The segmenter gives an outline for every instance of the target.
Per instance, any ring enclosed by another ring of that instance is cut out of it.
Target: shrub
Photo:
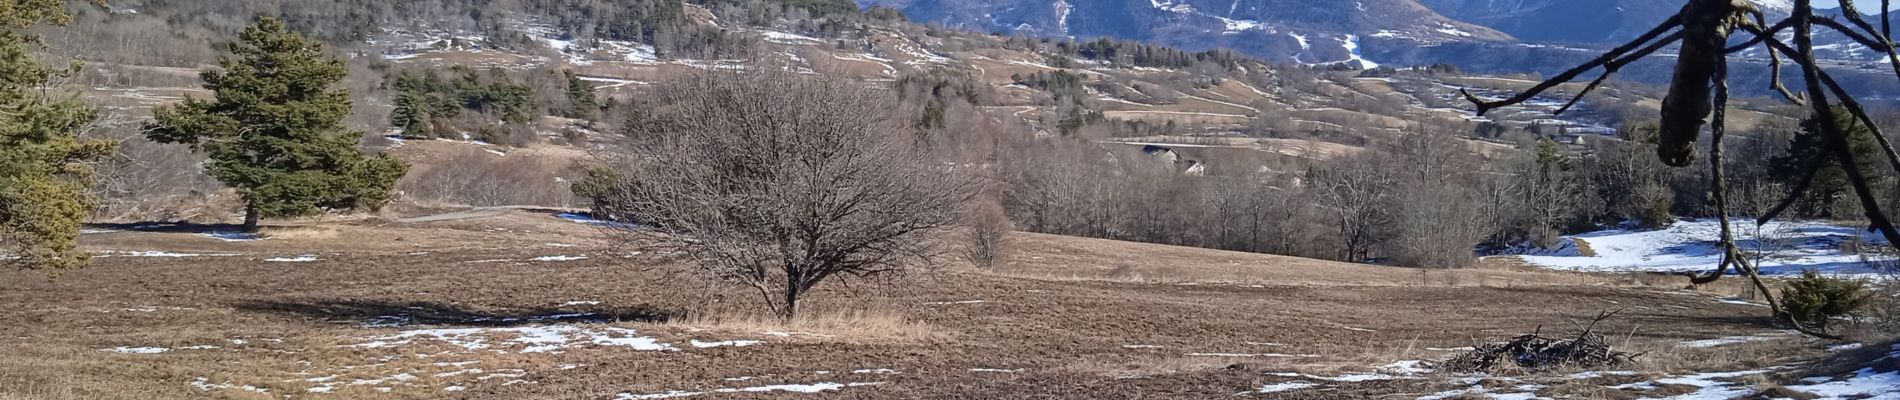
[[[1833,318],[1849,314],[1865,306],[1871,298],[1866,282],[1860,280],[1844,279],[1823,276],[1812,270],[1808,270],[1799,278],[1783,289],[1781,303],[1784,310],[1796,321],[1810,328],[1825,331]]]
[[[1006,251],[1006,237],[1014,228],[1000,203],[992,201],[978,201],[973,203],[966,215],[968,227],[966,239],[965,257],[974,265],[985,268],[993,267]]]

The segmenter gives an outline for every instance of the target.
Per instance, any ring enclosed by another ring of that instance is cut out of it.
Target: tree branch
[[[1481,116],[1497,108],[1523,103],[1552,88],[1571,81],[1584,73],[1607,64],[1659,37],[1670,30],[1682,26],[1682,16],[1678,13],[1639,37],[1592,60],[1539,83],[1528,90],[1508,99],[1487,102],[1464,90],[1459,90],[1463,96],[1477,107],[1476,114]]]

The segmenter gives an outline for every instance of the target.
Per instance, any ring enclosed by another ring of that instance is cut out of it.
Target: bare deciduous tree
[[[967,223],[965,256],[973,264],[980,267],[993,267],[1007,250],[1007,236],[1014,228],[1000,202],[985,199],[972,202],[967,213]]]
[[[1482,195],[1473,181],[1497,178],[1482,172],[1482,167],[1468,148],[1460,141],[1443,133],[1427,129],[1405,134],[1396,150],[1396,162],[1389,166],[1400,175],[1396,188],[1403,200],[1402,204],[1395,204],[1393,212],[1398,234],[1393,237],[1392,255],[1401,264],[1432,268],[1462,267],[1475,260],[1473,249],[1491,234],[1493,225],[1491,218],[1480,206]]]
[[[788,321],[797,315],[799,299],[828,279],[842,276],[869,277],[900,272],[938,254],[930,239],[956,222],[973,186],[952,163],[937,162],[919,149],[906,125],[886,113],[893,100],[889,92],[847,80],[765,70],[738,72],[694,72],[655,89],[653,99],[632,111],[626,128],[630,151],[618,160],[619,177],[598,199],[667,235],[666,243],[690,257],[703,273],[754,287],[773,311]]]
[[[1340,259],[1350,262],[1367,262],[1374,247],[1380,244],[1386,237],[1384,228],[1392,222],[1391,208],[1396,182],[1393,174],[1381,167],[1383,163],[1375,158],[1386,156],[1369,153],[1332,160],[1309,171],[1307,181],[1321,206],[1330,210],[1342,245]]]

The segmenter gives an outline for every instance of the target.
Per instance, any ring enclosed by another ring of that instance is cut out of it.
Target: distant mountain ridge
[[[1687,0],[857,0],[861,6],[878,5],[902,10],[911,20],[968,30],[1046,38],[1071,38],[1082,40],[1105,37],[1145,42],[1190,50],[1230,49],[1265,60],[1308,65],[1345,65],[1361,68],[1451,63],[1479,73],[1556,73],[1596,56],[1600,51],[1637,37],[1678,11]],[[1840,74],[1867,76],[1890,74],[1883,55],[1864,49],[1838,34],[1821,29],[1816,36],[1816,54]],[[1625,79],[1659,84],[1667,82],[1674,49],[1667,49],[1619,74]],[[1752,83],[1768,81],[1764,51],[1753,49],[1737,56],[1737,79],[1752,88]],[[1786,15],[1792,8],[1791,0],[1753,0],[1774,19]],[[1816,10],[1822,15],[1836,15],[1839,9]]]
[[[1083,39],[1105,37],[1142,41],[1194,50],[1229,48],[1267,59],[1305,63],[1359,62],[1363,65],[1376,65],[1357,55],[1362,42],[1403,41],[1416,45],[1457,41],[1510,41],[1514,39],[1503,32],[1445,17],[1414,0],[1366,0],[1342,1],[1277,0],[862,0],[862,5],[882,5],[903,10],[911,19],[964,29],[1045,37],[1071,37]]]

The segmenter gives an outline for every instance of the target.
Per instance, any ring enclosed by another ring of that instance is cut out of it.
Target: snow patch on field
[[[1610,386],[1614,389],[1626,389],[1649,390],[1657,388],[1663,385],[1682,385],[1695,387],[1699,389],[1685,398],[1731,398],[1748,394],[1748,389],[1740,387],[1730,381],[1736,378],[1771,373],[1770,369],[1723,372],[1708,372],[1666,377],[1655,380]]]
[[[209,379],[204,377],[198,377],[190,384],[194,387],[201,391],[208,391],[226,389],[238,389],[258,393],[268,393],[268,389],[263,388],[247,384],[239,385],[233,384],[228,381],[221,383],[210,383]]]
[[[1378,370],[1391,373],[1405,375],[1411,375],[1429,373],[1434,371],[1430,362],[1419,360],[1408,360],[1396,362],[1378,367]]]
[[[200,235],[229,242],[241,242],[261,240],[263,239],[260,235],[253,233],[234,232],[222,231],[215,231],[211,232],[205,232]]]
[[[885,382],[860,382],[848,383],[823,382],[808,384],[788,384],[716,389],[703,392],[672,390],[666,392],[645,394],[622,393],[615,397],[616,400],[636,400],[678,398],[696,396],[712,393],[766,393],[770,392],[815,393],[834,391],[850,387],[872,386],[885,384]]]
[[[599,219],[587,214],[573,213],[561,213],[554,215],[558,218],[574,222],[608,228],[631,230],[638,229],[638,225],[628,223]]]
[[[1877,372],[1871,368],[1864,368],[1855,372],[1854,376],[1838,380],[1828,380],[1824,377],[1805,379],[1804,382],[1819,382],[1803,385],[1790,385],[1785,387],[1793,390],[1810,393],[1832,399],[1900,399],[1900,371]]]
[[[542,256],[531,259],[531,261],[544,262],[561,262],[583,260],[589,258],[585,256],[557,255],[553,256]]]
[[[1798,336],[1799,332],[1785,331],[1780,333],[1771,335],[1745,336],[1731,336],[1719,338],[1683,342],[1679,344],[1680,347],[1691,348],[1707,348],[1758,341],[1763,341],[1787,338],[1791,337]]]
[[[102,351],[107,351],[125,354],[156,354],[171,351],[172,349],[161,347],[133,347],[121,346],[108,349],[102,349]]]
[[[161,251],[108,251],[94,255],[94,257],[152,257],[171,258],[194,257],[221,257],[238,256],[238,254],[208,254],[186,253],[176,253]]]
[[[1543,386],[1535,385],[1520,385],[1512,389],[1526,391],[1522,393],[1497,393],[1480,385],[1474,385],[1468,388],[1451,390],[1432,394],[1417,398],[1421,400],[1437,400],[1459,398],[1485,398],[1499,400],[1539,399],[1543,398],[1536,395],[1535,391],[1543,388]]]
[[[1565,239],[1584,242],[1595,254],[1587,257],[1573,245],[1520,256],[1528,264],[1553,269],[1592,272],[1680,272],[1712,270],[1720,261],[1722,253],[1717,245],[1720,229],[1716,219],[1678,221],[1666,229],[1652,230],[1615,229],[1569,236]],[[1855,275],[1875,272],[1862,260],[1861,255],[1842,252],[1842,245],[1857,240],[1874,245],[1885,245],[1885,239],[1857,228],[1813,221],[1771,222],[1757,230],[1747,219],[1731,223],[1739,245],[1746,254],[1760,255],[1758,262],[1763,273],[1770,275],[1789,275],[1812,269],[1825,274]]]
[[[742,347],[754,345],[762,343],[761,341],[753,340],[708,341],[702,341],[694,339],[689,341],[690,345],[696,348],[703,348],[724,347],[728,346],[733,347]]]
[[[268,262],[314,262],[319,260],[316,255],[307,254],[293,257],[281,257],[269,258],[262,260]]]
[[[380,348],[406,345],[420,339],[443,342],[469,350],[479,350],[501,345],[520,348],[519,353],[555,352],[585,345],[608,347],[624,347],[642,351],[675,351],[679,349],[650,337],[640,336],[632,329],[613,327],[587,327],[572,325],[549,325],[524,327],[423,329],[408,330],[392,335],[368,338],[366,342],[354,346],[361,348]]]
[[[1256,390],[1256,393],[1273,393],[1311,388],[1318,386],[1318,384],[1304,381],[1293,381],[1266,385]]]

